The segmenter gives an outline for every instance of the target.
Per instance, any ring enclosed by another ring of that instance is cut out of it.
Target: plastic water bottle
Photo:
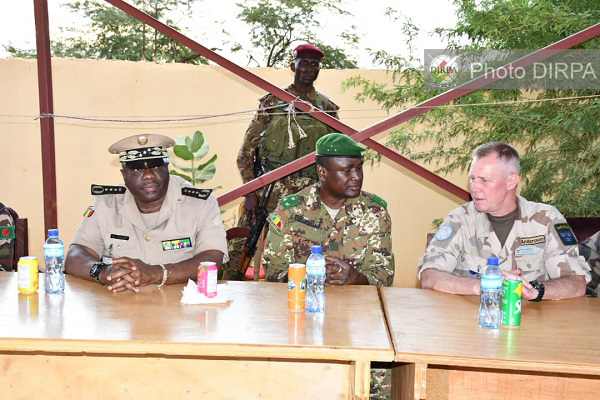
[[[498,266],[498,258],[490,256],[487,260],[487,264],[481,275],[480,286],[480,304],[478,316],[480,326],[486,328],[498,328],[501,320],[501,303],[502,285],[503,279],[501,271]]]
[[[326,263],[322,253],[322,249],[320,245],[315,245],[311,247],[311,254],[306,262],[306,269],[307,287],[305,305],[305,311],[312,313],[323,313],[325,310],[325,298],[324,287],[326,272]]]
[[[45,270],[45,292],[52,294],[64,292],[65,280],[63,269],[64,253],[64,244],[58,236],[58,229],[48,229],[48,237],[43,247],[44,252]]]

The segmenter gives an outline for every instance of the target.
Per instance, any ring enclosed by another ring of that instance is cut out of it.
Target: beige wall
[[[54,111],[59,115],[120,117],[135,116],[163,116],[212,115],[254,109],[263,91],[217,66],[165,65],[137,62],[53,59]],[[66,244],[70,242],[81,220],[83,212],[93,201],[89,191],[90,183],[117,184],[121,182],[117,159],[105,150],[115,141],[131,134],[149,132],[166,134],[172,137],[190,135],[196,130],[203,131],[211,147],[210,155],[217,153],[217,175],[203,187],[221,187],[215,194],[223,194],[242,183],[235,165],[235,158],[245,130],[251,118],[249,114],[184,122],[140,123],[89,122],[63,118],[55,118],[56,165],[58,202],[58,227]],[[0,176],[0,201],[14,208],[29,220],[30,254],[40,257],[44,237],[40,134],[39,121],[33,118],[39,111],[35,60],[0,59],[0,133],[2,140],[2,172]],[[376,193],[386,200],[393,222],[393,240],[396,259],[396,286],[412,287],[416,285],[416,267],[418,258],[424,249],[426,234],[432,231],[431,222],[459,204],[460,200],[443,192],[387,159],[373,167],[366,165],[364,190]],[[317,89],[326,94],[341,107],[340,117],[342,121],[359,130],[375,123],[387,116],[375,103],[359,103],[354,100],[355,90],[342,92],[340,82],[359,73],[366,78],[389,83],[390,75],[382,70],[323,70],[316,84]],[[281,87],[287,86],[294,78],[288,69],[251,68],[252,72]],[[224,220],[231,226],[237,203],[225,207]],[[466,177],[458,175],[448,178],[461,187],[466,187]],[[374,137],[379,141],[385,134]]]

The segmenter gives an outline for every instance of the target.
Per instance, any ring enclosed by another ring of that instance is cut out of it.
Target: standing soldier
[[[267,94],[260,99],[259,109],[247,130],[237,158],[237,163],[243,182],[247,183],[262,174],[268,172],[315,151],[317,139],[335,130],[306,113],[298,112],[292,104],[288,104],[271,94]],[[303,44],[296,47],[292,53],[294,59],[290,66],[294,74],[294,82],[284,90],[336,118],[338,107],[326,96],[316,91],[313,85],[320,71],[320,61],[324,54],[319,48],[310,44]],[[315,165],[311,165],[276,182],[264,213],[271,213],[275,208],[280,197],[292,194],[317,181]],[[244,202],[243,211],[237,226],[247,226],[256,222],[259,200],[262,190],[246,194]],[[228,277],[239,275],[240,262],[244,239],[232,240],[229,251],[230,257]]]

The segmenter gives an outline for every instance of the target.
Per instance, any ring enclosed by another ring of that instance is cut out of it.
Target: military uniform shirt
[[[96,195],[92,213],[83,220],[72,242],[90,248],[100,256],[127,257],[140,260],[151,265],[177,263],[191,258],[201,252],[208,250],[220,250],[224,255],[224,262],[228,260],[225,231],[216,199],[211,195],[205,200],[181,194],[183,187],[193,188],[189,183],[180,177],[170,176],[167,193],[154,223],[146,227],[132,194],[128,191],[123,194]]]
[[[261,133],[265,131],[271,119],[271,113],[285,113],[285,107],[281,107],[273,109],[268,109],[280,103],[285,104],[275,96],[271,94],[267,94],[260,99],[259,106],[260,110],[256,112],[245,134],[243,142],[237,157],[237,165],[244,183],[247,183],[255,178],[253,170],[255,151],[259,144]],[[273,197],[277,199],[286,195],[295,193],[307,186],[316,182],[316,176],[311,178],[292,175],[277,181],[274,191]],[[289,93],[302,99],[316,106],[319,104],[325,104],[323,109],[329,113],[332,117],[337,118],[337,111],[339,107],[325,96],[317,91],[313,88],[306,94],[301,94],[295,89],[293,85],[289,85],[285,90]],[[329,132],[334,132],[331,128]],[[309,153],[315,150],[313,148]]]
[[[584,275],[587,283],[590,279],[589,268],[579,253],[576,239],[561,213],[555,208],[546,204],[531,202],[518,196],[518,212],[517,217],[503,247],[502,247],[485,213],[477,211],[472,201],[449,213],[431,241],[425,253],[419,260],[419,280],[424,269],[431,268],[465,277],[476,277],[484,269],[488,257],[498,257],[501,270],[521,270],[523,278],[528,281],[536,280],[545,281],[575,275]]]
[[[596,297],[600,294],[600,231],[599,231],[581,243],[579,247],[580,254],[586,259],[591,269],[592,280],[587,284],[586,295]]]
[[[263,255],[263,263],[266,273],[266,279],[273,281],[286,281],[288,264],[297,262],[305,263],[311,252],[311,245],[322,245],[323,255],[337,256],[366,277],[371,285],[388,286],[392,283],[395,271],[391,235],[391,219],[385,207],[386,203],[378,197],[362,191],[358,198],[348,198],[334,219],[332,219],[318,196],[319,184],[314,184],[293,195],[282,198],[276,210],[268,218],[270,226]]]

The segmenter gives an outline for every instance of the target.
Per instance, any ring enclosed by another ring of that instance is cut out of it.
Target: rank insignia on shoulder
[[[286,209],[287,209],[297,205],[301,203],[297,195],[293,194],[295,195],[289,195],[284,197],[279,200],[279,202],[285,210]]]
[[[114,186],[100,185],[92,184],[91,187],[91,194],[94,195],[120,194],[124,194],[126,192],[126,188],[123,186]]]
[[[93,206],[89,206],[85,211],[83,214],[84,217],[88,217],[92,216],[94,212],[94,208]]]
[[[567,246],[578,244],[575,236],[570,227],[567,223],[560,223],[554,225],[555,228],[563,244]]]
[[[182,188],[182,195],[187,196],[194,197],[200,199],[205,200],[209,197],[212,192],[212,189],[201,189],[189,187],[186,187]]]
[[[376,194],[372,194],[371,196],[371,200],[380,205],[384,208],[387,209],[387,202],[377,195]]]

